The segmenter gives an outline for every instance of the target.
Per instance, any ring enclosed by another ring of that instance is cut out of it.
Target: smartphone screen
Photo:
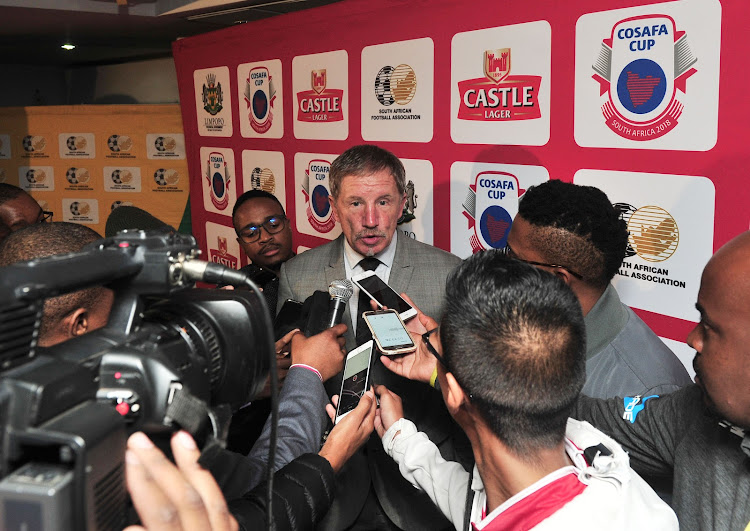
[[[372,295],[372,297],[385,307],[396,310],[399,314],[403,314],[408,311],[413,310],[411,306],[381,279],[377,275],[372,275],[358,280],[359,285]]]
[[[343,377],[342,388],[340,393],[337,414],[337,419],[355,408],[358,404],[360,399],[366,390],[373,343],[370,341],[348,356],[345,365]]]
[[[412,338],[397,315],[393,312],[378,313],[366,314],[366,318],[372,327],[373,335],[377,336],[378,341],[381,347],[385,350],[393,350],[410,347],[414,345]]]

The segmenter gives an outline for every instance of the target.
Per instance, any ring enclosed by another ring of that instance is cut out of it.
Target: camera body
[[[124,479],[124,457],[127,435],[139,429],[157,437],[183,427],[201,441],[224,438],[231,413],[252,399],[264,384],[274,352],[268,309],[258,291],[194,290],[194,279],[187,275],[198,254],[194,238],[172,232],[125,231],[87,246],[82,252],[34,260],[0,269],[0,499],[0,529],[121,530],[125,523],[126,494]],[[46,298],[102,284],[114,290],[114,303],[106,327],[46,349],[36,345]]]

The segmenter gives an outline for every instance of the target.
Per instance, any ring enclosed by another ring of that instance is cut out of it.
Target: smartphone
[[[387,307],[387,308],[397,310],[401,319],[405,321],[417,315],[416,310],[401,297],[387,284],[376,275],[374,271],[368,271],[362,274],[354,276],[351,280],[372,299],[375,300],[380,308]]]
[[[361,397],[366,391],[369,385],[369,375],[373,346],[373,341],[371,340],[349,352],[346,358],[341,389],[338,404],[335,421],[337,423],[357,406]]]
[[[296,328],[301,328],[302,306],[304,305],[300,302],[292,299],[287,299],[283,304],[275,318],[273,324],[275,339],[279,339],[292,330]]]
[[[394,355],[410,353],[416,350],[416,346],[398,313],[393,309],[364,312],[364,319],[371,332],[374,339],[380,351],[387,355]]]

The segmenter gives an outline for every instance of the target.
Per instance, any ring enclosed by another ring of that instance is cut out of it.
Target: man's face
[[[391,242],[397,226],[397,221],[402,214],[406,199],[405,195],[399,193],[394,177],[386,169],[376,173],[363,176],[346,176],[341,180],[337,198],[329,198],[335,215],[350,246],[363,256],[373,256],[384,250]]]
[[[709,262],[703,273],[696,306],[701,314],[701,320],[688,336],[688,344],[697,351],[693,363],[696,372],[696,381],[704,391],[704,399],[708,407],[726,420],[745,428],[750,428],[750,304],[750,238],[746,238],[745,249],[740,252],[722,253],[721,249]]]
[[[42,210],[38,203],[29,195],[24,193],[13,199],[7,201],[0,205],[0,241],[10,233],[39,222],[42,215]]]
[[[262,197],[248,200],[240,206],[234,216],[234,225],[240,235],[250,227],[259,227],[260,238],[247,244],[242,238],[236,238],[239,244],[253,264],[274,270],[278,270],[284,262],[293,256],[292,245],[292,237],[290,224],[288,220],[283,220],[284,214],[280,205],[273,199]],[[263,224],[269,222],[273,223],[274,219],[283,223],[284,227],[278,232],[270,235]]]

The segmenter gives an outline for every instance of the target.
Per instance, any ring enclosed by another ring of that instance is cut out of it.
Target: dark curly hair
[[[561,264],[582,275],[589,284],[599,287],[605,287],[615,275],[625,256],[628,238],[627,226],[604,192],[592,186],[582,186],[551,179],[543,184],[529,188],[520,201],[518,214],[526,221],[541,230],[535,232],[533,246],[552,263]]]

